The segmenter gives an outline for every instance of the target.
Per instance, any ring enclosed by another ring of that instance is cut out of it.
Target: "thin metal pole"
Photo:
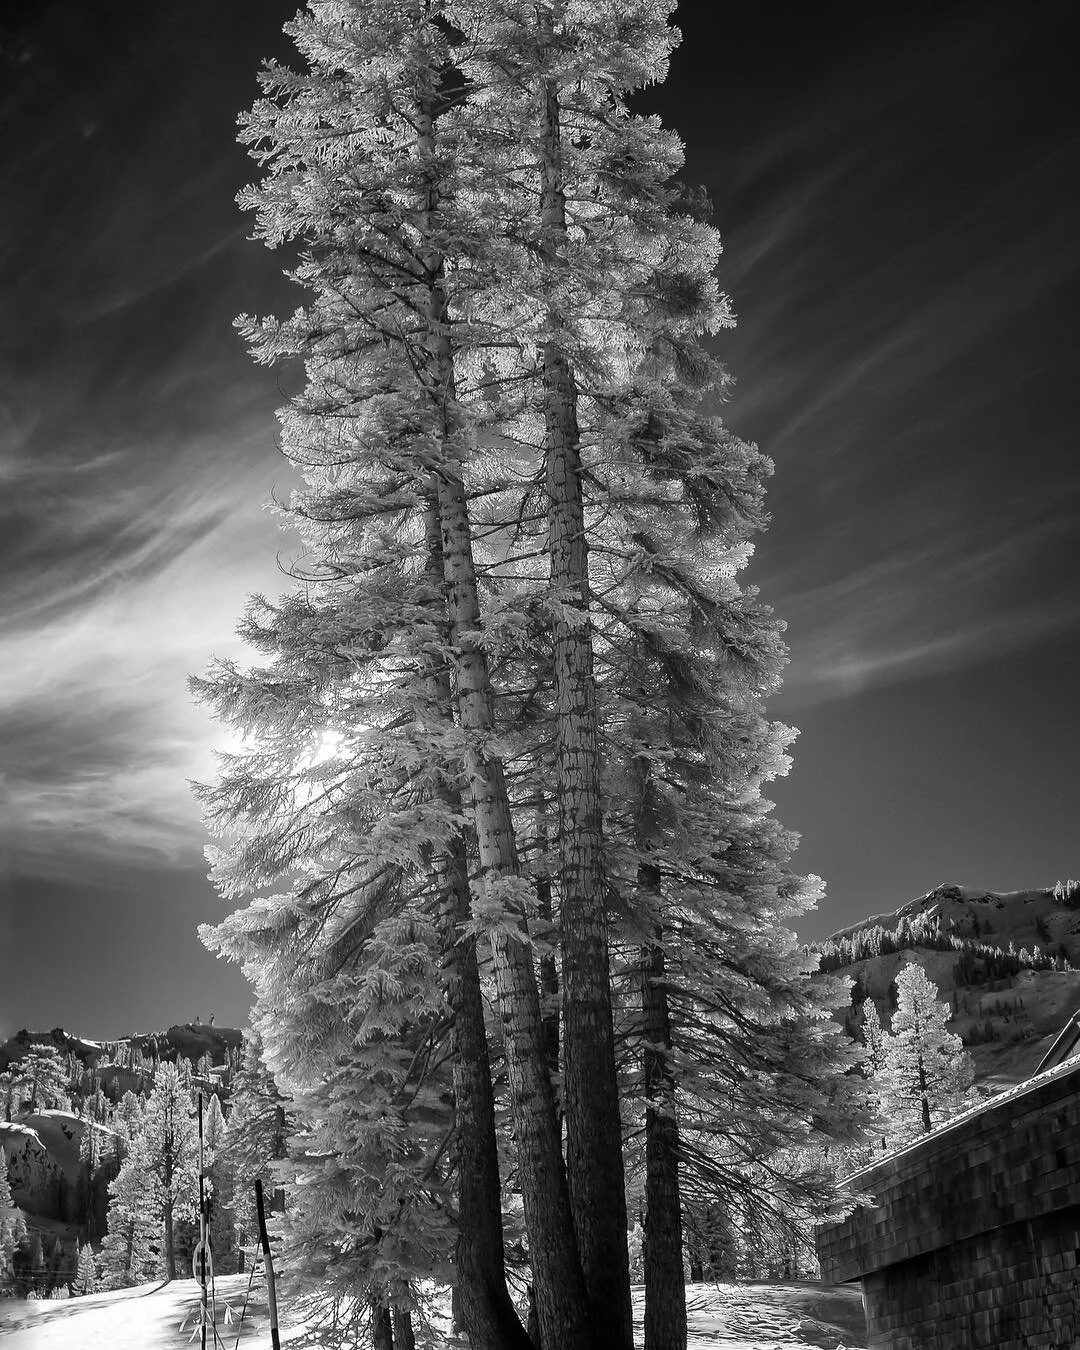
[[[272,1256],[266,1224],[262,1183],[260,1179],[256,1179],[254,1183],[256,1200],[257,1217],[267,1279],[271,1337],[273,1350],[280,1350],[280,1341],[278,1327],[275,1275]]]
[[[207,1302],[207,1211],[205,1186],[203,1111],[203,1095],[200,1089],[198,1096],[199,1162],[199,1199],[200,1221],[199,1274],[201,1289],[201,1350],[206,1350]]]

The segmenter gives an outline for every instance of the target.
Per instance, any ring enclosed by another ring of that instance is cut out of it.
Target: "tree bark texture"
[[[175,1238],[173,1227],[174,1200],[173,1195],[173,1182],[176,1160],[175,1152],[176,1146],[175,1132],[170,1117],[174,1107],[169,1105],[162,1151],[163,1218],[164,1230],[164,1252],[166,1279],[170,1280],[176,1279]]]
[[[534,1350],[509,1295],[506,1283],[494,1097],[475,939],[465,935],[471,916],[467,854],[463,836],[456,834],[435,861],[441,901],[440,928],[443,973],[452,1020],[452,1049],[458,1181],[458,1236],[455,1253],[457,1309],[473,1350]],[[433,483],[426,521],[429,568],[440,589],[444,573],[437,507],[437,488]],[[445,667],[432,674],[432,695],[447,722],[452,718],[452,693],[449,674]],[[461,804],[457,788],[448,783],[442,789],[443,801],[454,814],[460,814]]]
[[[675,1109],[675,1084],[669,1060],[671,1036],[662,935],[658,930],[655,941],[641,952],[642,995],[643,1073],[646,1098],[645,1131],[646,1168],[644,1242],[645,1314],[645,1350],[686,1350],[687,1340],[685,1285],[682,1258],[682,1227],[678,1164],[679,1133]],[[639,885],[656,893],[661,879],[656,868],[643,863],[639,869]]]
[[[164,1250],[166,1280],[176,1280],[175,1239],[173,1227],[173,1202],[170,1198],[165,1200],[163,1221],[165,1252]]]
[[[416,1345],[411,1316],[408,1310],[393,1309],[392,1317],[393,1350],[416,1350]]]
[[[503,1030],[523,1206],[543,1344],[553,1350],[595,1350],[590,1337],[587,1299],[573,1228],[553,1092],[544,1057],[544,1031],[526,917],[519,902],[497,884],[521,879],[502,761],[485,745],[494,728],[489,668],[482,640],[482,623],[472,545],[471,523],[453,428],[454,373],[447,304],[441,282],[442,261],[433,254],[425,260],[430,283],[428,390],[434,402],[439,519],[451,642],[455,650],[454,698],[460,726],[471,736],[464,766],[477,840],[483,891],[517,912],[510,925],[495,925],[490,936]],[[430,112],[421,111],[420,140],[422,149],[432,147]],[[431,184],[427,210],[433,215],[437,205],[437,186]]]
[[[599,743],[589,605],[588,549],[583,504],[576,383],[568,359],[556,341],[548,341],[543,353],[548,531],[551,591],[557,604],[552,623],[558,813],[558,874],[563,962],[563,1104],[567,1141],[567,1164],[573,1215],[584,1274],[601,1344],[615,1350],[633,1350],[620,1108],[615,1061],[606,914]],[[549,81],[545,93],[541,147],[542,222],[548,266],[557,267],[566,242],[565,200],[561,183],[560,115],[556,87]]]
[[[504,925],[492,929],[491,939],[498,996],[504,1030],[511,1101],[523,1203],[543,1346],[570,1350],[590,1348],[586,1294],[573,1230],[553,1091],[546,1063],[544,1026],[525,917],[519,910],[511,932]],[[481,643],[479,608],[464,487],[452,465],[439,478],[442,537],[452,635],[457,660],[456,703],[462,728],[476,734],[465,761],[484,889],[520,877],[502,762],[483,747],[483,740],[493,727],[487,659]]]
[[[371,1312],[372,1324],[372,1350],[394,1350],[394,1341],[391,1312],[386,1304],[373,1303]]]
[[[556,956],[550,953],[542,956],[537,964],[543,1011],[547,1062],[552,1076],[559,1074],[560,1058],[559,978]],[[546,868],[541,866],[536,875],[537,910],[540,921],[551,933],[554,924],[551,880]],[[537,784],[538,804],[536,811],[536,847],[541,856],[547,855],[549,841],[545,811],[547,805]]]

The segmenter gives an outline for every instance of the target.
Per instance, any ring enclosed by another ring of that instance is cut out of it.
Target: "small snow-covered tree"
[[[212,1092],[203,1097],[203,1163],[208,1211],[208,1230],[215,1271],[220,1274],[234,1273],[239,1268],[233,1207],[234,1201],[234,1172],[226,1149],[227,1125],[218,1093]]]
[[[96,1292],[97,1286],[97,1273],[95,1257],[92,1246],[88,1243],[78,1248],[78,1254],[76,1274],[73,1286],[73,1293],[78,1296],[87,1295]]]
[[[217,1093],[213,1092],[204,1097],[203,1110],[203,1144],[211,1159],[223,1145],[225,1132],[225,1121],[220,1098]]]
[[[0,1146],[0,1279],[4,1279],[11,1274],[13,1256],[26,1234],[26,1225],[22,1211],[14,1203],[7,1174],[6,1155]]]
[[[117,1177],[110,1185],[108,1232],[102,1249],[102,1265],[109,1288],[138,1283],[154,1274],[158,1259],[166,1279],[177,1278],[175,1225],[180,1221],[194,1219],[197,1213],[198,1178],[197,1129],[190,1092],[185,1088],[175,1065],[161,1061],[143,1113],[132,1103],[126,1103],[126,1125],[130,1131],[127,1155]]]
[[[174,1224],[183,1219],[193,1220],[197,1212],[198,1178],[198,1149],[197,1128],[191,1095],[176,1067],[164,1061],[156,1070],[153,1088],[148,1099],[142,1134],[142,1143],[150,1181],[150,1200],[154,1216],[161,1223],[164,1273],[167,1279],[177,1278]]]
[[[100,1265],[103,1288],[112,1290],[142,1283],[152,1278],[158,1268],[160,1251],[160,1224],[153,1214],[151,1185],[143,1139],[139,1135],[128,1145],[128,1152],[118,1174],[109,1185],[110,1200],[107,1217],[107,1230],[100,1253]]]
[[[880,1094],[880,1077],[886,1066],[886,1043],[889,1035],[882,1026],[876,1004],[871,997],[866,997],[861,1007],[863,1042],[867,1052],[862,1071],[870,1084],[868,1104],[877,1122],[878,1133],[873,1144],[854,1148],[850,1154],[852,1166],[861,1167],[872,1161],[874,1148],[879,1142],[881,1150],[888,1147],[888,1123],[884,1115]]]
[[[235,1243],[240,1247],[255,1236],[254,1181],[260,1179],[268,1193],[280,1184],[275,1174],[275,1165],[287,1157],[289,1134],[296,1127],[290,1119],[289,1100],[280,1090],[263,1057],[262,1041],[257,1029],[250,1027],[244,1030],[243,1055],[232,1085],[231,1104],[222,1151],[222,1166],[228,1169],[229,1202],[236,1231]]]
[[[128,1089],[118,1102],[112,1117],[112,1126],[120,1140],[126,1145],[138,1136],[143,1127],[147,1099]]]
[[[81,1210],[85,1216],[88,1236],[92,1241],[100,1240],[106,1230],[107,1186],[118,1170],[119,1162],[116,1157],[118,1138],[112,1131],[98,1123],[98,1115],[86,1114],[83,1120],[83,1128],[79,1143],[79,1166],[78,1187]]]
[[[4,1118],[7,1122],[11,1122],[15,1114],[19,1109],[22,1099],[22,1086],[16,1066],[12,1066],[0,1074],[0,1101],[2,1099]]]
[[[897,1007],[891,1021],[891,1034],[884,1038],[884,1067],[873,1077],[883,1113],[889,1124],[890,1144],[900,1144],[931,1130],[964,1108],[973,1098],[973,1062],[960,1037],[947,1029],[952,1014],[948,1003],[939,1000],[937,987],[919,964],[913,962],[902,969],[896,977]]]
[[[869,1075],[877,1075],[883,1071],[886,1061],[885,1051],[886,1033],[882,1026],[876,1005],[872,998],[867,997],[862,1005],[863,1041],[867,1051],[866,1070]]]

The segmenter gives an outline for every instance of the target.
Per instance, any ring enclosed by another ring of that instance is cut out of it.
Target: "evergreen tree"
[[[607,906],[614,882],[641,947],[638,962],[646,1147],[646,1344],[657,1349],[685,1343],[678,1158],[693,1152],[680,1137],[673,1036],[702,1068],[684,1099],[693,1134],[728,1099],[722,1127],[743,1159],[847,1131],[851,1094],[831,1087],[853,1060],[827,1013],[847,996],[839,982],[819,980],[791,932],[775,926],[814,903],[816,889],[785,869],[795,841],[768,820],[760,785],[785,769],[786,729],[766,722],[761,702],[776,686],[784,655],[776,622],[734,580],[764,519],[762,495],[769,462],[704,411],[724,380],[698,339],[732,320],[713,277],[719,241],[674,177],[682,161],[676,137],[626,109],[626,94],[663,74],[674,37],[664,4],[574,5],[479,4],[454,9],[476,40],[463,62],[508,150],[501,209],[518,224],[521,249],[507,258],[507,293],[519,298],[513,351],[500,357],[499,394],[520,461],[543,477],[545,509],[530,538],[551,571],[534,571],[537,603],[550,615],[551,694],[547,707],[556,746],[559,857],[555,880],[563,970],[563,1076],[571,1192],[587,1284],[613,1344],[629,1343],[624,1265],[614,1227],[623,1225],[612,1136]],[[810,1211],[827,1203],[832,1178],[815,1162],[775,1187]],[[748,1059],[760,1066],[766,1101],[733,1100],[722,1089]],[[728,1161],[722,1174],[747,1195],[761,1183]],[[598,759],[597,719],[602,716],[609,759]],[[529,215],[530,189],[542,208]],[[718,1087],[703,1093],[711,1068]]]
[[[22,1086],[17,1067],[13,1065],[0,1074],[0,1096],[3,1102],[4,1120],[10,1123],[21,1106],[22,1098]]]
[[[58,1049],[53,1044],[33,1043],[16,1065],[16,1091],[21,1098],[25,1109],[30,1112],[54,1108],[66,1109],[71,1103],[67,1092],[68,1076],[66,1064]]]
[[[117,1175],[109,1185],[110,1200],[107,1217],[107,1231],[102,1243],[99,1259],[103,1288],[109,1290],[140,1284],[150,1280],[159,1268],[161,1241],[160,1219],[154,1212],[153,1190],[143,1138],[139,1136],[132,1144]]]
[[[150,1182],[150,1205],[162,1232],[164,1274],[167,1279],[177,1279],[175,1247],[175,1223],[195,1218],[198,1190],[198,1151],[197,1128],[191,1095],[176,1067],[163,1061],[158,1067],[147,1103],[141,1138],[141,1146]]]
[[[204,1147],[211,1158],[223,1147],[225,1131],[225,1120],[219,1096],[216,1092],[211,1092],[204,1098],[203,1137]]]
[[[882,1026],[876,1005],[872,998],[866,997],[861,1007],[862,1019],[862,1039],[867,1052],[863,1067],[864,1076],[869,1080],[869,1094],[868,1105],[876,1120],[876,1128],[882,1151],[888,1148],[889,1124],[881,1097],[881,1078],[886,1066],[886,1045],[889,1035]],[[873,1161],[874,1153],[873,1146],[852,1149],[851,1160],[854,1167],[862,1167]]]
[[[281,1093],[263,1057],[261,1038],[253,1026],[244,1029],[242,1059],[234,1061],[230,1111],[225,1126],[225,1137],[215,1160],[214,1177],[215,1196],[221,1201],[215,1213],[216,1224],[223,1226],[212,1234],[215,1257],[223,1250],[235,1254],[238,1269],[243,1269],[245,1247],[257,1239],[254,1181],[260,1179],[275,1208],[284,1209],[280,1178],[276,1165],[288,1157],[288,1138],[295,1128],[295,1113],[290,1114],[288,1099]],[[222,1229],[226,1221],[232,1228],[226,1235]]]
[[[146,1099],[130,1090],[126,1090],[120,1099],[113,1114],[112,1125],[122,1143],[126,1145],[139,1136],[143,1128],[146,1109]]]
[[[307,482],[288,510],[308,549],[293,595],[252,603],[241,632],[269,660],[251,671],[223,662],[194,688],[245,740],[202,796],[211,829],[233,839],[213,855],[215,881],[228,899],[247,903],[205,939],[246,968],[273,1076],[294,1100],[300,1144],[282,1173],[303,1172],[287,1217],[297,1243],[386,1330],[414,1282],[442,1268],[456,1202],[455,1272],[466,1329],[476,1350],[528,1345],[506,1293],[493,1092],[480,989],[481,962],[491,962],[540,1343],[565,1350],[631,1346],[620,1089],[643,1118],[648,1350],[684,1345],[680,1184],[753,1196],[775,1160],[839,1128],[845,1051],[826,1013],[847,991],[821,980],[784,923],[812,904],[815,888],[786,870],[794,841],[770,820],[760,786],[785,768],[786,729],[766,722],[761,706],[784,662],[777,624],[735,580],[763,514],[767,460],[703,410],[722,378],[698,340],[731,320],[712,274],[719,241],[673,178],[682,160],[677,138],[625,106],[630,92],[663,74],[673,40],[668,3],[526,4],[517,0],[374,0],[373,4],[315,3],[288,28],[311,74],[270,67],[242,135],[267,172],[243,197],[268,245],[299,241],[306,306],[287,321],[242,321],[257,360],[302,359],[308,382],[281,413],[282,447]],[[827,1189],[816,1163],[793,1162],[777,1188],[785,1202],[818,1204]],[[627,1027],[634,1068],[616,1057],[615,1018]],[[448,1139],[456,1141],[456,1175],[443,1162]],[[449,1074],[440,1016],[449,1011]],[[561,1119],[551,1070],[562,1075]]]
[[[102,1267],[109,1288],[142,1282],[153,1274],[159,1259],[164,1278],[177,1279],[176,1224],[196,1218],[198,1183],[197,1127],[191,1098],[175,1065],[162,1061],[158,1066],[144,1112],[127,1102],[128,1152],[119,1173],[109,1188],[108,1232],[102,1248]]]
[[[214,1269],[219,1274],[234,1274],[239,1267],[239,1249],[235,1210],[235,1169],[227,1151],[227,1124],[218,1093],[212,1092],[203,1097],[202,1143],[202,1163],[207,1211],[207,1229]]]
[[[97,1289],[97,1272],[95,1258],[92,1246],[88,1243],[77,1249],[77,1268],[73,1288],[73,1293],[78,1296],[86,1295],[95,1293]]]
[[[501,761],[492,744],[493,704],[461,459],[469,442],[454,398],[442,251],[448,240],[476,240],[473,257],[490,231],[471,200],[454,200],[444,178],[468,158],[452,151],[435,112],[447,45],[437,6],[413,12],[385,3],[364,11],[320,5],[290,29],[315,73],[310,81],[271,71],[265,85],[286,106],[260,105],[250,121],[250,141],[277,144],[275,172],[251,199],[268,243],[299,234],[318,245],[299,275],[316,295],[310,312],[290,325],[249,325],[262,359],[297,354],[308,360],[310,387],[284,415],[284,442],[313,485],[295,504],[325,570],[323,598],[254,609],[246,631],[281,659],[281,669],[245,678],[224,668],[200,690],[264,746],[206,801],[229,824],[242,817],[270,827],[216,864],[224,890],[287,873],[298,857],[320,857],[318,839],[336,840],[339,862],[324,848],[320,875],[300,897],[315,930],[333,913],[337,934],[363,933],[371,905],[416,885],[438,859],[433,906],[455,924],[441,942],[448,963],[469,919],[457,781],[468,784],[483,881],[476,926],[493,948],[504,1019],[522,1179],[533,1230],[534,1273],[553,1340],[583,1344],[585,1320],[551,1084],[540,1049],[544,1032],[525,925],[529,890],[522,882]],[[494,1347],[520,1336],[505,1288],[490,1083],[461,1073],[454,1084],[461,1154],[459,1205],[470,1218],[457,1272],[474,1335]],[[220,931],[216,941],[254,969],[274,997],[274,957],[252,912]],[[456,961],[447,986],[456,1032],[484,1045],[476,967]],[[454,699],[464,738],[452,731],[439,664],[454,650]],[[340,727],[346,754],[312,758],[326,727]],[[287,718],[274,718],[262,692],[271,684],[289,698]],[[269,798],[271,767],[284,768],[286,789]],[[497,283],[497,267],[492,262],[474,272],[489,289]],[[292,190],[295,175],[307,175],[309,198]],[[394,148],[401,133],[412,141],[412,157]],[[343,334],[345,347],[324,344],[321,333]],[[323,949],[333,958],[333,931]]]
[[[869,1074],[876,1076],[882,1073],[886,1064],[886,1033],[882,1027],[876,1005],[872,998],[867,997],[862,1004],[863,1041],[867,1051],[866,1068]]]
[[[884,1041],[884,1066],[874,1079],[889,1126],[890,1143],[900,1144],[945,1122],[973,1100],[973,1063],[959,1036],[946,1029],[952,1013],[948,1004],[937,999],[938,989],[916,962],[905,966],[896,976],[897,1006],[891,1022],[891,1033]]]
[[[12,1257],[26,1235],[25,1219],[21,1209],[14,1205],[8,1177],[6,1155],[0,1146],[0,1279],[5,1281],[12,1275]]]
[[[227,1123],[223,1148],[234,1174],[239,1216],[247,1216],[246,1231],[249,1236],[255,1233],[248,1206],[253,1205],[253,1183],[258,1177],[268,1191],[273,1189],[274,1165],[288,1156],[287,1141],[291,1130],[288,1099],[282,1094],[264,1059],[261,1038],[256,1028],[249,1027],[244,1030],[243,1057],[232,1084],[231,1109]],[[245,1197],[242,1208],[239,1198]]]
[[[106,1230],[107,1187],[115,1172],[113,1165],[114,1147],[110,1148],[110,1132],[98,1124],[96,1113],[98,1109],[95,1099],[91,1098],[92,1112],[86,1113],[79,1143],[79,1208],[85,1219],[88,1236],[92,1241],[101,1238]]]

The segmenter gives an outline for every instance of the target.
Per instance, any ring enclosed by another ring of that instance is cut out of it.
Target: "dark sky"
[[[720,6],[698,0],[679,9],[685,37],[667,84],[643,100],[686,138],[688,178],[708,186],[726,244],[721,274],[740,319],[718,348],[738,381],[727,418],[775,459],[771,526],[748,574],[788,623],[793,660],[773,713],[801,729],[792,774],[774,789],[781,820],[804,834],[798,866],[826,877],[829,895],[804,932],[814,937],[950,880],[999,890],[1045,884],[1080,870],[1076,833],[1080,588],[1077,337],[1078,128],[1067,112],[1076,44],[1072,2]],[[182,6],[11,1],[0,19],[0,699],[0,1035],[24,1025],[109,1036],[215,1013],[219,1024],[242,1022],[249,999],[242,979],[203,951],[193,929],[224,911],[205,879],[202,832],[185,780],[207,775],[220,734],[188,700],[183,681],[215,654],[240,654],[231,631],[249,590],[279,591],[276,558],[293,547],[262,507],[274,484],[289,481],[273,447],[276,376],[252,367],[230,325],[237,311],[282,312],[295,304],[271,254],[250,241],[232,196],[254,172],[233,142],[235,114],[251,102],[259,59],[290,52],[278,29],[296,5],[260,0],[191,0]]]

